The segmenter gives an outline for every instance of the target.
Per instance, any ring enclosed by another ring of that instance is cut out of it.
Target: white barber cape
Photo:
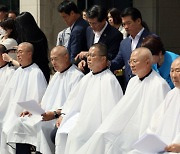
[[[175,88],[170,91],[167,95],[164,101],[156,111],[153,116],[149,127],[147,132],[151,133],[155,133],[158,136],[168,145],[175,143],[176,143],[180,144],[180,89],[175,87]]]
[[[66,145],[66,149],[65,154],[74,154],[91,136],[99,126],[119,100],[120,100],[123,94],[120,85],[115,77],[109,69],[106,69],[96,74],[91,73],[93,72],[88,73],[79,83],[77,87],[72,92],[68,98],[66,104],[68,105],[63,107],[62,112],[65,112],[67,116],[64,117],[62,123],[59,128],[56,135],[56,154],[60,153],[62,154],[64,153],[65,143]],[[67,125],[70,120],[72,124]],[[68,134],[68,139],[66,144],[67,134]],[[63,127],[67,127],[68,131]],[[72,128],[68,128],[69,125]],[[75,119],[72,117],[75,116]]]
[[[151,117],[153,113],[163,100],[165,96],[170,89],[170,88],[164,79],[163,79],[153,70],[148,76],[141,81],[137,76],[134,77],[129,81],[126,92],[124,96],[114,108],[99,128],[93,135],[89,140],[76,154],[127,154],[132,148],[132,144],[134,144],[137,139],[144,133],[150,121]]]
[[[10,143],[27,143],[36,146],[36,151],[39,151],[44,154],[53,154],[55,149],[54,145],[51,141],[50,136],[50,134],[54,127],[56,120],[47,121],[43,122],[39,120],[41,117],[39,114],[39,118],[36,116],[22,118],[18,118],[15,124],[9,131],[7,135],[7,141]],[[50,81],[50,82],[48,86],[42,99],[41,104],[42,108],[46,111],[54,111],[61,108],[64,104],[71,90],[73,89],[83,76],[83,74],[80,70],[79,71],[75,65],[72,65],[62,72],[56,72]],[[23,136],[22,134],[23,131]]]
[[[14,72],[15,71],[13,67],[9,67],[8,64],[8,63],[0,67],[0,97],[2,93],[2,92],[4,89],[6,85],[7,82],[8,84],[8,81],[12,76]]]
[[[9,130],[19,116],[20,114],[24,109],[17,105],[17,102],[27,101],[33,99],[39,103],[41,103],[40,102],[45,91],[47,86],[47,83],[44,76],[42,72],[36,64],[35,63],[23,68],[21,66],[17,69],[9,81],[9,82],[7,86],[4,90],[0,98],[0,123],[3,129],[2,133],[1,134],[1,141],[0,154],[4,154],[9,153],[9,152],[5,150],[9,148],[9,146],[7,146],[6,135],[8,134]],[[20,135],[23,135],[23,131],[22,134]],[[12,148],[9,149],[12,150]]]
[[[175,88],[170,91],[167,95],[164,101],[161,105],[156,111],[153,116],[150,126],[149,131],[151,130],[153,134],[154,133],[157,134],[163,141],[169,145],[170,144],[175,143],[179,143],[180,145],[180,89],[175,87]]]

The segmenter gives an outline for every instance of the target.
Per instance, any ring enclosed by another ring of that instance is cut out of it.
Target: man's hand
[[[165,148],[165,151],[169,152],[173,152],[178,153],[180,152],[180,144],[172,144],[170,145]]]
[[[20,117],[24,117],[24,116],[28,115],[29,118],[32,114],[28,111],[25,111],[21,113],[20,116]]]
[[[83,58],[87,57],[88,52],[87,51],[83,51],[81,52],[75,57],[75,61],[79,60],[78,59],[82,60]]]
[[[83,72],[85,72],[84,68],[86,65],[86,64],[85,60],[83,60],[78,64],[78,68]]]
[[[41,115],[43,120],[44,121],[48,121],[54,119],[54,112],[50,111],[47,112]]]
[[[60,125],[62,121],[63,117],[61,115],[56,122],[56,127],[58,128]]]
[[[7,53],[3,53],[5,54],[2,54],[2,57],[4,61],[9,62],[13,60]]]

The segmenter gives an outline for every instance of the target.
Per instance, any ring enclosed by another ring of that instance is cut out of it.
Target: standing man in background
[[[140,46],[142,42],[143,38],[150,34],[152,34],[146,29],[148,28],[143,27],[141,14],[139,10],[135,8],[130,7],[125,9],[121,12],[122,23],[125,29],[130,36],[123,40],[122,41],[120,45],[118,54],[117,55],[111,62],[111,64],[110,69],[113,71],[120,69],[121,69],[124,67],[125,67],[124,76],[124,81],[123,90],[125,91],[127,84],[130,78],[133,76],[129,65],[128,62],[129,59],[132,51]]]
[[[106,45],[107,46],[108,54],[108,60],[111,60],[115,58],[118,52],[119,46],[120,43],[123,38],[123,35],[117,29],[113,27],[106,21],[107,15],[107,11],[103,8],[101,6],[95,5],[88,10],[87,15],[88,21],[90,26],[88,27],[86,32],[87,44],[88,49],[95,43],[102,43]],[[88,52],[89,51],[84,51],[80,53],[76,58],[82,59],[87,56],[86,55]],[[84,67],[88,65],[86,63],[83,59],[79,65],[80,70],[84,70]]]
[[[74,59],[77,55],[81,51],[87,50],[86,41],[86,30],[88,26],[88,24],[81,16],[80,12],[74,2],[67,0],[66,0],[61,3],[60,3],[58,7],[58,11],[60,14],[60,15],[64,20],[68,27],[70,27],[71,33],[70,31],[70,36],[69,40],[68,45],[67,47],[70,55],[71,62],[74,62]]]

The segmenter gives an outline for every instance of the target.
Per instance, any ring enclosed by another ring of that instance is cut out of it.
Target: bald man
[[[170,73],[171,78],[175,88],[173,89],[169,92],[164,100],[154,114],[149,127],[147,131],[148,133],[152,133],[156,135],[164,142],[168,145],[164,150],[168,152],[170,152],[179,153],[180,151],[180,125],[180,118],[179,114],[180,108],[180,57],[179,57],[172,63]],[[145,151],[143,152],[138,151],[138,153],[143,154],[147,153]],[[159,152],[161,151],[157,151],[157,153]],[[163,151],[163,149],[160,150]]]
[[[65,102],[71,90],[73,89],[83,76],[82,72],[78,70],[76,66],[71,64],[70,59],[68,52],[66,48],[62,46],[57,46],[52,49],[50,56],[52,65],[55,71],[57,71],[52,78],[46,90],[41,102],[41,106],[46,112],[42,114],[42,118],[43,122],[39,120],[41,116],[33,115],[29,118],[30,117],[26,116],[26,111],[21,114],[22,115],[9,130],[6,134],[7,137],[5,143],[10,142],[9,144],[18,143],[16,147],[16,153],[22,153],[24,154],[30,152],[30,145],[36,146],[36,150],[44,154],[48,154],[54,153],[54,146],[50,139],[50,132],[54,127],[55,123],[55,119],[59,117],[61,113],[61,109]],[[23,135],[21,134],[23,130]]]
[[[32,99],[39,103],[41,100],[47,86],[47,83],[43,74],[39,67],[34,63],[33,64],[32,58],[34,49],[32,44],[27,42],[22,42],[24,43],[19,44],[17,51],[17,59],[18,61],[21,65],[15,72],[9,81],[7,85],[3,91],[0,98],[0,131],[3,127],[3,130],[8,131],[13,124],[18,118],[20,114],[23,110],[18,104],[17,106],[17,102],[27,101]],[[5,153],[1,147],[0,149],[0,153]],[[2,141],[1,144],[7,144]]]
[[[126,92],[124,96],[114,108],[102,124],[98,129],[83,147],[77,151],[77,154],[126,154],[132,149],[132,145],[146,129],[150,121],[152,115],[155,110],[160,104],[169,90],[170,88],[164,79],[161,78],[160,75],[151,69],[152,61],[152,55],[150,51],[146,48],[141,47],[134,50],[131,55],[129,62],[132,71],[136,76],[130,79],[127,88]]]
[[[121,88],[116,78],[108,68],[107,49],[106,45],[100,43],[96,43],[90,47],[88,52],[87,59],[88,66],[91,71],[80,81],[75,89],[69,96],[66,103],[61,111],[66,114],[58,120],[62,120],[62,124],[57,122],[58,128],[55,141],[56,147],[56,154],[62,153],[61,154],[65,153],[74,154],[91,136],[101,124],[105,119],[109,113],[122,97],[123,93]],[[65,142],[67,138],[67,143]]]

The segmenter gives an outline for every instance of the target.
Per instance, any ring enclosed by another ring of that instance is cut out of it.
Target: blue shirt
[[[171,88],[171,89],[174,88],[174,85],[171,79],[170,74],[170,70],[172,62],[180,55],[178,55],[172,52],[168,51],[166,51],[164,55],[164,60],[163,64],[159,67],[158,68],[157,64],[154,64],[152,67],[153,69],[161,75],[161,77],[165,79]]]

